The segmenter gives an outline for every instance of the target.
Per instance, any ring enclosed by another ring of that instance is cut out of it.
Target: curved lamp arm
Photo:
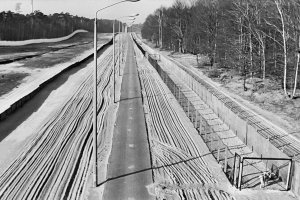
[[[113,6],[120,3],[125,2],[137,2],[141,0],[123,0],[121,1],[120,1],[100,9],[96,11],[95,15],[94,30],[94,68],[93,85],[94,89],[93,94],[93,157],[95,163],[94,166],[94,174],[95,172],[94,181],[94,186],[97,187],[97,176],[98,172],[97,153],[97,16],[98,12],[99,12],[105,9]]]
[[[96,11],[96,16],[94,17],[98,18],[97,17],[98,12],[99,12],[105,9],[113,6],[119,4],[123,2],[137,2],[141,0],[123,0],[119,2],[117,2],[115,3],[100,9]]]

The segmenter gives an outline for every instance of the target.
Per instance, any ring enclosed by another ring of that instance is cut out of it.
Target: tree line
[[[50,15],[46,15],[39,11],[34,11],[33,13],[25,15],[9,11],[7,12],[0,12],[0,40],[16,41],[23,40],[33,39],[48,38],[55,38],[65,36],[72,33],[74,31],[79,29],[83,29],[88,31],[93,32],[94,28],[94,19],[70,15],[69,13],[55,13]],[[102,19],[98,21],[97,26],[97,30],[102,33],[112,32],[113,20],[108,20]],[[116,25],[116,30],[118,28]]]
[[[187,0],[175,0],[172,6],[168,8],[162,7],[147,17],[142,29],[142,37],[146,39],[151,40],[161,47],[184,53],[203,54],[208,56],[212,64],[217,63],[218,68],[235,69],[246,78],[250,76],[258,77],[262,79],[271,78],[280,81],[284,94],[290,97],[295,97],[297,86],[299,83],[298,76],[300,56],[300,0]],[[244,83],[244,89],[247,89]]]

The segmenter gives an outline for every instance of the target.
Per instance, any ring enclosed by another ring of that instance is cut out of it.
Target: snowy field
[[[77,40],[80,37],[81,42],[80,45],[72,45],[72,47],[66,48],[60,48],[54,51],[50,50],[45,52],[41,55],[34,57],[25,59],[7,64],[0,64],[0,82],[1,86],[0,93],[2,94],[0,97],[0,114],[15,102],[37,88],[45,81],[59,73],[73,64],[82,60],[93,53],[92,34],[86,33],[78,33],[83,35],[81,36],[75,36]],[[111,34],[100,34],[98,42],[98,48],[107,43],[111,38]],[[27,47],[30,52],[33,48],[35,51],[41,49],[43,50],[50,44],[46,43],[38,46]],[[58,45],[73,44],[75,40],[71,39],[57,44]],[[14,77],[15,81],[13,82],[9,79],[5,78],[9,76]],[[16,74],[20,76],[15,78]],[[10,87],[10,91],[6,89]],[[50,45],[55,45],[54,43]]]
[[[78,30],[76,31],[75,31],[71,34],[67,36],[58,38],[48,39],[34,39],[22,41],[0,41],[0,46],[11,46],[9,47],[16,46],[22,46],[31,44],[44,43],[55,43],[67,40],[69,39],[78,33],[83,33],[88,31],[82,30]]]
[[[0,199],[100,199],[103,187],[93,188],[93,175],[92,144],[92,136],[90,131],[92,127],[92,108],[91,104],[92,98],[93,62],[89,62],[85,66],[68,75],[60,77],[58,82],[51,83],[47,90],[52,91],[44,98],[43,92],[27,104],[25,109],[29,109],[42,101],[42,104],[13,130],[5,139],[0,142],[0,151],[6,153],[0,155]],[[98,183],[103,182],[106,178],[106,167],[111,147],[112,133],[115,117],[117,109],[117,105],[112,103],[112,47],[108,47],[98,59],[98,65],[107,67],[98,67],[98,131],[99,135],[98,140],[98,154],[99,172]],[[117,76],[116,85],[118,91],[120,88],[121,78]],[[123,48],[122,57],[126,56],[125,48]],[[119,99],[119,92],[115,95]],[[22,111],[16,115],[23,115]],[[118,75],[118,67],[116,73]]]

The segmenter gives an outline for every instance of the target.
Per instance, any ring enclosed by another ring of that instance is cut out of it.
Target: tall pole
[[[159,40],[158,38],[159,42],[158,43],[160,44],[158,44],[160,48],[161,44],[161,17],[160,13],[158,17],[160,18],[158,18],[159,24]]]
[[[162,36],[163,38],[162,33],[162,22],[163,18],[162,20],[163,14],[163,10],[159,10],[159,14],[158,18],[159,16],[158,22],[159,20],[159,45],[161,49],[162,47],[162,38],[163,40]]]
[[[94,79],[93,86],[94,84],[93,103],[93,154],[95,166],[94,164],[94,174],[95,172],[94,180],[94,184],[96,188],[97,186],[97,177],[98,169],[97,171],[98,166],[97,161],[97,13],[96,13],[94,25],[94,66]]]
[[[121,39],[121,33],[120,29],[121,25],[121,21],[119,21],[119,46],[118,50],[119,62],[119,76],[121,76],[120,69],[120,63],[121,65],[120,58],[120,46],[121,48],[120,44],[122,40]]]
[[[105,9],[121,3],[124,2],[136,2],[141,0],[123,0],[121,1],[120,1],[100,9],[96,11],[95,15],[94,30],[94,65],[95,63],[94,70],[94,79],[93,83],[94,87],[93,100],[93,156],[95,165],[94,166],[95,175],[94,178],[94,184],[96,188],[97,186],[98,169],[97,156],[97,16],[98,12],[99,12]],[[114,35],[113,37],[113,47],[114,45]],[[113,65],[114,67],[114,62]]]
[[[31,0],[32,14],[33,12],[33,0]]]
[[[161,34],[161,49],[163,46],[163,9],[161,12],[161,24],[160,22],[161,28],[161,32],[160,30]]]
[[[115,21],[117,20],[114,20],[113,23],[113,98],[115,104]]]
[[[124,57],[123,55],[124,49],[124,45],[122,41],[121,47],[122,51],[121,53],[122,57],[121,55],[122,59],[122,63],[124,63],[124,59],[123,61]],[[123,32],[124,34],[124,26],[122,22],[121,25],[122,35],[121,40],[123,41],[124,36]]]

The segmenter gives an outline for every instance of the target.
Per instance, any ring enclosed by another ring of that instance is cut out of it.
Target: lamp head
[[[141,0],[127,0],[125,1],[132,2],[137,2]]]

